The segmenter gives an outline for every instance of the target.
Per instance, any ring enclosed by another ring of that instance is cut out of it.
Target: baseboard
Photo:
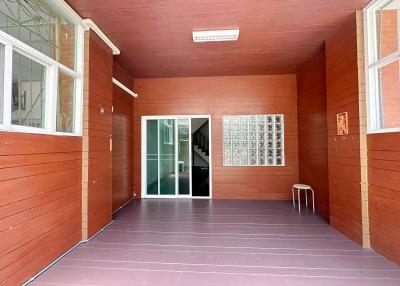
[[[116,213],[118,211],[124,207],[135,199],[134,195],[132,198],[125,203],[120,207],[113,212],[112,214]]]
[[[90,238],[86,240],[82,240],[68,250],[63,254],[48,265],[38,273],[34,276],[30,278],[27,282],[23,283],[22,286],[27,286],[42,274],[46,271],[63,258],[82,244],[85,243],[89,242],[107,228],[115,221],[111,221],[111,222],[101,229],[95,234]]]
[[[86,240],[82,240],[81,242],[85,243],[90,241],[98,235],[112,224],[114,222],[112,219],[112,221],[98,231],[88,239]]]
[[[56,263],[63,258],[68,254],[78,247],[81,244],[85,242],[83,241],[81,241],[76,244],[76,245],[71,248],[66,252],[62,255],[52,262],[38,273],[34,276],[29,279],[28,281],[21,285],[24,286],[28,285],[32,282],[38,277],[50,268]]]

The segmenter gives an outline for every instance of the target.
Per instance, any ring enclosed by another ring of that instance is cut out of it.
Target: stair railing
[[[203,135],[201,131],[206,126],[208,125],[208,121],[206,121],[201,127],[196,130],[192,136],[192,138],[193,144],[198,146],[200,150],[204,152],[208,157],[209,155],[209,139],[208,137]]]

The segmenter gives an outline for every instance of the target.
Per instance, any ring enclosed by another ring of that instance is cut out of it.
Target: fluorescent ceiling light
[[[198,31],[193,31],[193,41],[196,42],[209,42],[230,41],[234,41],[238,40],[239,34],[239,29],[235,29],[231,30],[220,30]]]

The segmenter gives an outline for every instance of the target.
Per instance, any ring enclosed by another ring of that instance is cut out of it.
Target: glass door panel
[[[146,129],[147,137],[147,157],[147,195],[158,195],[158,186],[159,182],[158,177],[158,120],[147,120],[147,131]]]
[[[190,126],[189,128],[190,120],[188,119],[180,119],[177,121],[178,135],[178,195],[190,195]]]
[[[159,137],[158,135],[159,155],[159,185],[160,183],[159,194],[162,195],[176,195],[176,188],[175,190],[176,183],[176,164],[175,141],[175,119],[161,119],[158,121]]]
[[[150,118],[145,120],[144,136],[146,136],[146,168],[144,184],[146,195],[153,197],[163,197],[172,196],[174,197],[209,196],[209,175],[208,124],[208,120],[204,118],[177,117],[171,116],[172,117]],[[204,140],[194,140],[201,131]]]
[[[192,144],[192,171],[191,175],[192,193],[192,197],[208,197],[210,194],[210,168],[209,129],[209,118],[192,118],[191,122]]]

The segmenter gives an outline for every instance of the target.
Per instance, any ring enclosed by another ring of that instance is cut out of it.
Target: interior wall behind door
[[[256,76],[235,76],[147,79],[134,79],[135,90],[140,96],[135,100],[134,121],[134,184],[135,192],[139,193],[141,186],[141,117],[154,115],[211,115],[212,167],[212,197],[218,199],[291,199],[290,188],[293,183],[298,181],[297,102],[296,75],[260,75]],[[285,139],[286,167],[224,167],[222,157],[222,116],[240,114],[285,114]]]
[[[133,198],[133,112],[134,104],[133,97],[114,84],[113,89],[113,114],[112,118],[113,126],[112,130],[113,136],[113,146],[112,159],[113,163],[112,178],[112,209],[115,211]],[[133,80],[130,76],[118,63],[114,62],[114,77],[130,89],[133,90]]]

